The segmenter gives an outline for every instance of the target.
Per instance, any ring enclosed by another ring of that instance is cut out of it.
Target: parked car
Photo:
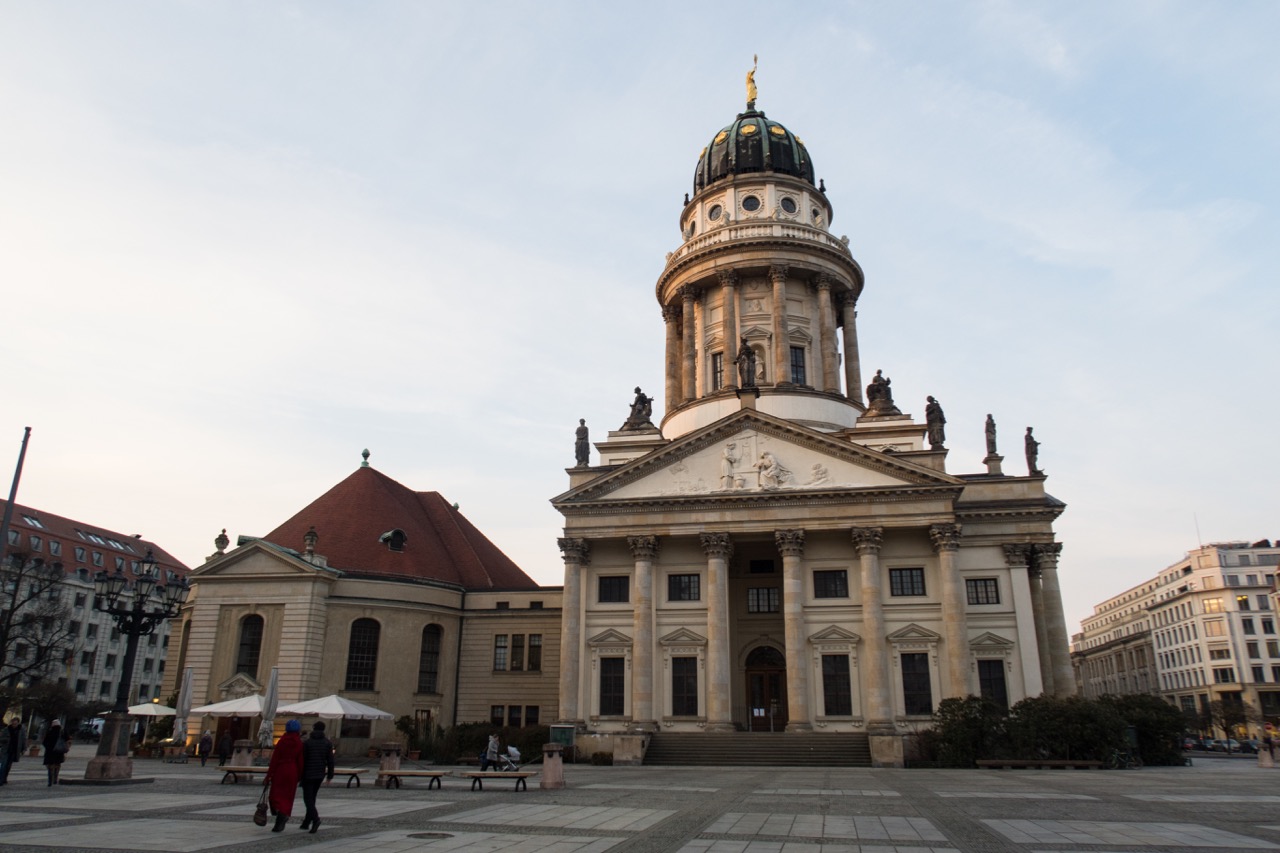
[[[1186,751],[1197,750],[1205,750],[1203,739],[1197,737],[1187,736],[1182,739],[1182,749]]]
[[[1261,746],[1261,742],[1254,739],[1248,739],[1240,743],[1240,752],[1251,754],[1256,754],[1259,750]]]
[[[1229,738],[1227,739],[1214,739],[1209,742],[1209,749],[1212,751],[1229,752],[1240,752],[1240,743],[1234,739]]]

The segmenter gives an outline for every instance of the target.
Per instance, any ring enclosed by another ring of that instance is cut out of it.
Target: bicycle
[[[1141,758],[1129,749],[1117,749],[1112,752],[1107,762],[1108,769],[1138,769],[1143,766]]]

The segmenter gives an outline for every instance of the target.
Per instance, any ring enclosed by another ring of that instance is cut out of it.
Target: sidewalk
[[[494,780],[481,792],[471,792],[467,779],[447,778],[442,790],[427,790],[425,780],[411,780],[399,791],[374,787],[375,766],[361,789],[329,786],[320,792],[321,830],[313,835],[298,831],[300,796],[288,829],[276,835],[251,823],[258,785],[221,785],[217,768],[137,760],[134,775],[154,783],[112,787],[68,785],[48,789],[39,759],[23,758],[0,791],[0,846],[4,851],[93,850],[201,851],[236,848],[236,853],[304,848],[309,851],[380,851],[562,853],[677,851],[683,853],[986,853],[1211,851],[1280,850],[1280,774],[1243,759],[1201,760],[1198,753],[1193,767],[1111,771],[883,770],[830,768],[618,768],[569,765],[566,790],[541,791],[533,778],[526,793]],[[81,778],[90,754],[86,748],[63,766],[65,778]]]

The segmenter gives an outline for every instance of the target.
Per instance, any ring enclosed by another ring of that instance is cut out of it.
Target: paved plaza
[[[831,768],[620,768],[568,765],[566,790],[542,791],[534,778],[527,792],[517,792],[504,780],[472,793],[468,780],[448,777],[439,791],[411,779],[403,789],[384,790],[372,784],[374,765],[363,788],[328,787],[321,791],[322,827],[315,835],[299,831],[300,797],[290,826],[279,835],[251,823],[258,785],[222,785],[216,768],[138,760],[134,774],[155,782],[111,788],[71,784],[48,789],[39,759],[23,759],[0,790],[0,851],[177,851],[383,851],[435,853],[623,853],[659,851],[678,853],[1025,853],[1131,853],[1280,850],[1280,770],[1264,769],[1248,758],[1197,756],[1193,767],[1111,771],[880,770]],[[69,759],[63,777],[82,778],[89,747]]]

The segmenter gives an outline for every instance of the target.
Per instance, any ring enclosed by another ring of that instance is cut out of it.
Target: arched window
[[[422,634],[417,692],[433,694],[438,693],[438,683],[439,665],[442,630],[439,625],[432,624],[425,627]]]
[[[380,634],[380,624],[374,619],[362,618],[355,621],[352,625],[350,635],[345,689],[370,691],[374,689]]]
[[[239,643],[237,656],[236,671],[245,673],[256,679],[258,670],[263,635],[264,621],[260,615],[255,614],[244,617],[241,622]]]

